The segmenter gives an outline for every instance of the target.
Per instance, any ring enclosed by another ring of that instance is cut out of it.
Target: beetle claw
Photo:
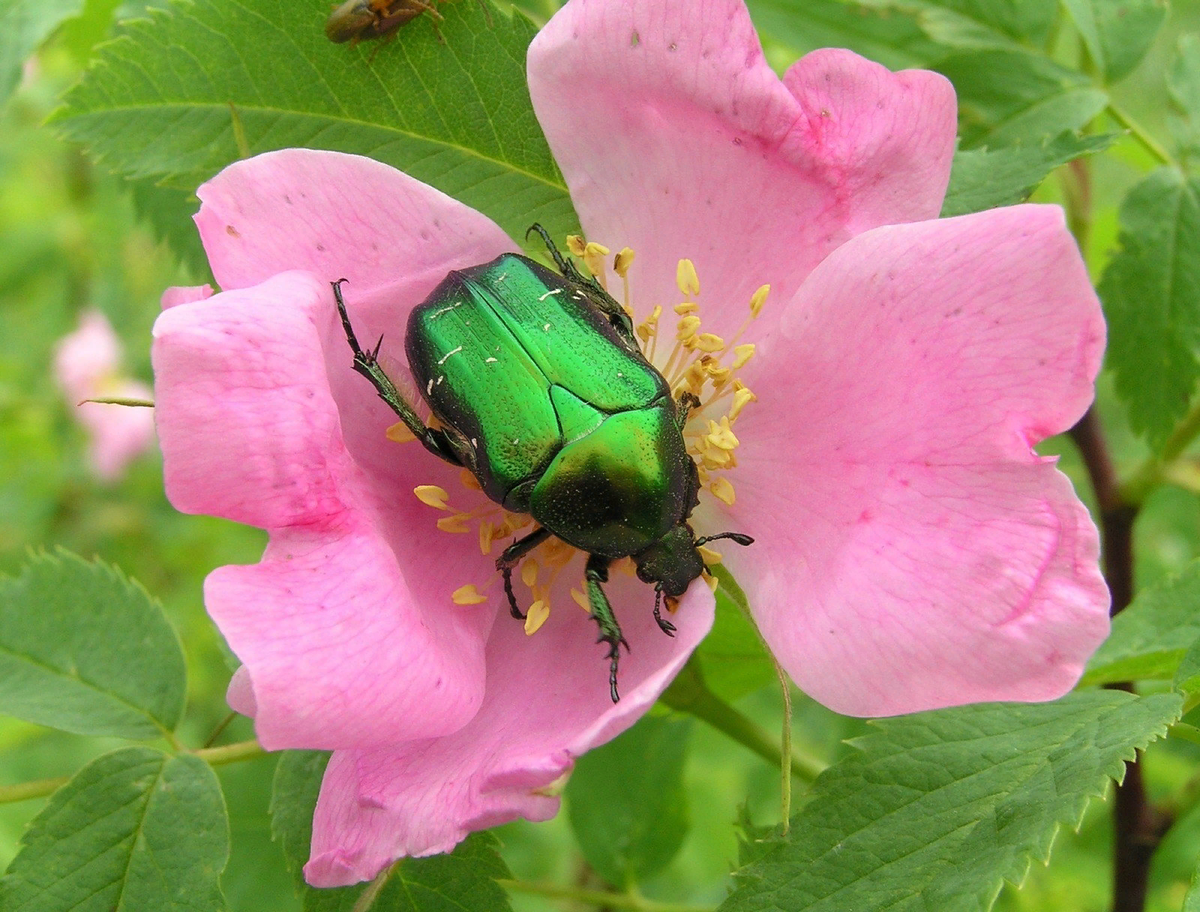
[[[678,628],[669,621],[663,618],[660,613],[662,598],[662,588],[656,588],[656,598],[653,616],[661,631],[672,638]]]

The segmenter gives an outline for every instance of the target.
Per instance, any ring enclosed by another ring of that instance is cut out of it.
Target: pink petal
[[[407,533],[402,524],[416,507],[381,516],[382,495],[347,454],[326,369],[322,338],[334,335],[335,314],[329,285],[305,274],[290,272],[255,287],[168,309],[157,320],[153,353],[157,380],[157,408],[168,494],[179,509],[223,516],[269,529],[272,541],[261,565],[215,570],[207,585],[206,602],[233,649],[247,665],[260,738],[267,747],[366,747],[453,731],[470,719],[483,696],[483,646],[495,612],[453,605],[448,594],[481,563],[476,548],[444,548],[434,566],[415,543],[430,535],[431,521]],[[339,360],[350,374],[348,352]]]
[[[536,37],[528,53],[530,89],[534,105],[589,237],[613,247],[631,246],[637,255],[629,276],[638,302],[670,306],[679,299],[674,280],[676,260],[690,257],[698,267],[704,298],[731,310],[711,328],[721,334],[737,328],[753,290],[770,282],[779,301],[788,299],[809,271],[834,248],[856,234],[882,224],[937,217],[947,182],[956,131],[954,91],[938,74],[916,70],[895,74],[846,50],[822,50],[804,57],[781,82],[768,66],[742,0],[708,0],[699,4],[631,3],[573,0]]]
[[[554,784],[572,768],[574,758],[626,729],[650,707],[712,625],[714,603],[710,590],[699,581],[690,588],[672,619],[679,629],[673,639],[660,632],[652,617],[653,590],[630,577],[616,574],[607,588],[631,647],[620,662],[621,701],[610,703],[604,648],[595,644],[593,621],[569,600],[557,603],[543,629],[526,638],[519,622],[498,618],[488,644],[489,690],[475,720],[450,737],[373,752],[336,752],[327,770],[314,822],[312,858],[304,871],[314,886],[335,886],[369,879],[399,856],[447,852],[470,832],[522,817],[542,821],[556,814],[559,802]]]
[[[740,417],[736,518],[722,520],[757,537],[756,545],[727,554],[771,648],[804,691],[840,713],[886,715],[978,701],[1052,699],[1070,688],[1108,629],[1108,593],[1097,567],[1098,533],[1065,477],[1031,450],[1039,440],[1069,428],[1089,405],[1104,343],[1104,324],[1086,272],[1056,207],[1021,206],[948,220],[878,229],[848,242],[817,268],[788,308],[778,335],[764,341],[748,382],[761,398]]]
[[[206,284],[201,286],[179,286],[167,288],[163,293],[160,300],[160,306],[165,309],[181,304],[205,299],[212,296],[213,288]]]
[[[391,284],[399,275],[411,280],[424,278],[429,290],[452,268],[478,264],[515,247],[495,224],[470,208],[388,166],[360,156],[301,149],[288,149],[257,156],[231,165],[196,191],[203,204],[195,218],[216,280],[226,290],[255,285],[282,271],[305,270],[326,280],[349,279],[351,287],[364,291]],[[461,261],[447,267],[446,250],[456,250]]]

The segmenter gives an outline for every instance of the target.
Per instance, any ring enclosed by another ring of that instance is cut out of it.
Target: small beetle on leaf
[[[689,410],[700,403],[688,392],[675,399],[665,378],[640,352],[628,313],[592,277],[586,277],[558,252],[545,229],[535,223],[560,273],[511,252],[479,266],[452,271],[409,316],[404,345],[413,377],[438,426],[427,426],[377,362],[378,349],[364,351],[353,332],[338,281],[332,284],[338,310],[353,356],[353,366],[430,452],[451,464],[468,468],[488,497],[510,512],[530,515],[539,527],[507,547],[497,560],[512,616],[524,619],[512,589],[512,572],[524,556],[552,536],[588,554],[585,577],[588,607],[609,650],[611,699],[616,703],[619,646],[628,647],[603,588],[612,561],[631,556],[639,579],[655,586],[654,618],[669,636],[676,628],[660,614],[662,600],[678,598],[705,569],[698,547],[718,538],[749,546],[751,537],[733,531],[697,538],[687,520],[699,501],[700,477],[682,436]]]
[[[325,27],[326,36],[335,43],[354,42],[379,38],[389,35],[406,23],[427,12],[437,21],[444,19],[431,3],[424,0],[346,0],[330,14]]]

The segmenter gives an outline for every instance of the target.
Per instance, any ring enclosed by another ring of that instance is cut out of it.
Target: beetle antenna
[[[725,532],[699,538],[694,541],[694,546],[699,547],[712,541],[723,539],[729,539],[742,546],[747,546],[754,543],[754,539],[747,535],[736,532]]]

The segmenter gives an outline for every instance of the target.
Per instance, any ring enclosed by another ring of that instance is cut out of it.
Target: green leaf
[[[1175,690],[1190,694],[1200,691],[1200,637],[1188,649],[1181,659],[1174,675],[1173,686]]]
[[[716,615],[713,628],[697,649],[693,660],[699,663],[707,688],[725,701],[732,701],[778,681],[774,664],[758,632],[747,616],[746,599],[733,577],[718,564],[713,570],[721,584],[716,593]]]
[[[891,912],[974,912],[989,908],[1004,880],[1019,883],[1034,859],[1047,860],[1055,833],[1062,824],[1077,826],[1090,799],[1102,795],[1109,778],[1123,776],[1123,761],[1163,733],[1179,715],[1182,699],[1174,693],[1143,697],[1121,692],[1074,693],[1055,703],[1037,705],[995,704],[958,708],[874,722],[874,733],[852,742],[859,750],[822,774],[803,809],[792,818],[790,833],[736,875],[736,888],[720,908],[724,912],[771,909],[801,912],[887,909]]]
[[[1108,361],[1115,373],[1117,391],[1129,407],[1130,423],[1136,432],[1146,435],[1154,448],[1162,445],[1187,410],[1200,372],[1196,346],[1200,345],[1200,183],[1170,168],[1160,168],[1146,177],[1130,191],[1120,207],[1120,249],[1109,263],[1098,288],[1110,326]]]
[[[1170,108],[1168,124],[1182,157],[1186,160],[1193,160],[1200,156],[1200,36],[1185,33],[1179,40],[1177,51],[1166,77]]]
[[[790,47],[800,54],[827,47],[846,47],[894,70],[923,65],[944,55],[944,48],[929,40],[913,16],[893,11],[881,11],[838,0],[750,0],[749,5],[754,22],[760,33]]]
[[[324,772],[330,756],[329,752],[289,750],[281,753],[275,772],[270,803],[272,837],[281,844],[288,869],[293,875],[298,889],[304,886],[302,869],[309,857],[313,814]]]
[[[964,148],[984,146],[992,148],[1014,145],[1032,146],[1064,132],[1082,130],[1107,104],[1109,97],[1078,73],[1060,66],[1043,56],[1022,50],[978,50],[959,53],[940,60],[934,68],[952,80],[958,95],[961,143]]]
[[[97,61],[54,117],[64,135],[85,145],[93,155],[127,176],[167,178],[171,186],[190,190],[239,156],[234,127],[236,117],[252,154],[285,147],[311,147],[365,154],[403,170],[492,217],[516,239],[536,220],[557,236],[578,226],[564,184],[535,118],[525,82],[525,52],[536,28],[525,16],[492,10],[488,18],[479,2],[444,4],[440,42],[427,16],[408,24],[390,41],[334,46],[322,32],[327,7],[280,0],[172,2],[168,12],[152,11],[149,19],[128,24],[125,34],[100,48]]]
[[[7,100],[20,81],[23,64],[41,44],[64,20],[79,14],[84,5],[84,0],[0,0],[0,104]]]
[[[172,757],[157,750],[133,746],[107,754],[90,763],[52,797],[22,838],[20,850],[0,884],[0,908],[25,912],[106,912],[113,910],[154,910],[158,912],[209,912],[225,908],[218,881],[229,854],[229,835],[224,804],[218,780],[209,765],[193,756]]]
[[[649,715],[613,741],[579,758],[565,791],[570,821],[587,862],[611,885],[620,888],[635,884],[665,867],[679,850],[688,828],[687,797],[682,780],[691,728],[691,720]]]
[[[1199,867],[1193,875],[1190,886],[1183,902],[1181,912],[1200,912],[1200,869]]]
[[[960,150],[955,153],[949,185],[940,216],[949,217],[1024,202],[1052,170],[1079,157],[1100,151],[1112,145],[1121,135],[1113,133],[1098,135],[1080,136],[1072,132],[1065,132],[1052,139],[1028,147],[1015,146],[994,150],[982,149]]]
[[[17,578],[0,578],[0,712],[77,734],[118,736],[133,739],[151,739],[172,731],[183,713],[187,675],[180,641],[157,605],[140,586],[126,579],[120,571],[101,562],[89,563],[67,551],[35,557]]]
[[[1012,47],[1019,44],[1031,43],[1044,45],[1055,23],[1057,8],[1056,0],[861,0],[864,4],[872,7],[897,10],[914,16],[932,40],[952,47],[973,48]]]
[[[165,241],[180,260],[192,269],[196,276],[206,276],[210,275],[207,259],[192,217],[200,205],[194,191],[160,185],[150,177],[128,181],[137,214],[146,221],[159,239]]]
[[[1137,66],[1153,42],[1166,16],[1167,6],[1164,0],[1065,0],[1065,5],[1083,40],[1097,72],[1109,82],[1119,80]]]
[[[1080,683],[1084,686],[1143,679],[1173,679],[1186,652],[1200,637],[1200,559],[1187,565],[1182,572],[1140,592],[1129,606],[1114,618],[1110,635],[1093,656]]]
[[[496,837],[486,832],[472,834],[450,854],[405,860],[395,867],[371,909],[377,912],[511,912],[511,905],[507,895],[495,880],[512,878],[510,872],[498,853]]]

